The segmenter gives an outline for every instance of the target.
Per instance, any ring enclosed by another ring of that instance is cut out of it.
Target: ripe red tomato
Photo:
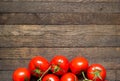
[[[68,71],[69,67],[69,62],[67,58],[63,56],[55,56],[51,61],[51,71],[56,74],[58,75],[62,75],[66,73]]]
[[[76,75],[72,73],[68,73],[64,74],[61,78],[60,81],[78,81],[78,79]]]
[[[39,77],[48,69],[50,64],[49,63],[46,59],[40,56],[38,56],[34,57],[34,58],[30,60],[29,67],[29,71],[30,69],[31,74],[37,77]]]
[[[87,71],[88,66],[88,62],[86,58],[82,57],[75,57],[75,59],[74,57],[70,63],[70,68],[72,72],[72,73],[77,74],[78,74],[83,71]]]
[[[104,81],[106,77],[106,70],[102,65],[98,64],[93,64],[88,68],[87,73],[88,80],[89,79],[95,81]]]
[[[13,73],[13,76],[12,74],[13,81],[30,81],[30,73],[28,69],[24,68],[20,68],[16,69]]]
[[[42,80],[43,81],[60,81],[58,77],[56,75],[52,74],[48,74],[44,76]]]

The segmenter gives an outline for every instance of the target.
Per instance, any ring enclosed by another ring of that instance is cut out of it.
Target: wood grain
[[[118,13],[110,14],[112,13],[0,13],[0,24],[14,25],[17,24],[15,25],[19,24],[18,25],[22,24],[31,25],[35,24],[34,25],[38,24],[39,26],[39,24],[42,25],[91,25],[89,24],[98,25],[120,25],[120,14]]]
[[[16,59],[27,59],[25,60],[33,58],[35,56],[36,56],[40,55],[46,58],[49,58],[50,59],[56,55],[60,54],[65,56],[68,57],[69,60],[76,56],[81,55],[79,56],[84,56],[84,57],[93,59],[96,58],[104,59],[107,58],[111,59],[114,58],[120,58],[120,50],[119,46],[118,48],[112,47],[113,48],[109,47],[105,48],[100,48],[94,47],[96,48],[0,48],[0,59],[2,60],[7,59],[5,60]]]
[[[9,81],[7,80],[12,81],[12,77],[9,75],[12,75],[13,71],[0,71],[0,73],[2,73],[1,77],[0,78],[2,81]],[[116,81],[115,78],[115,70],[107,70],[107,80],[112,81]],[[34,79],[30,81],[36,81]],[[78,80],[81,81],[83,80]],[[118,71],[119,71],[119,70],[118,69]]]
[[[0,36],[0,47],[96,47],[94,46],[99,47],[109,47],[107,46],[113,47],[111,46],[116,47],[120,46],[120,36],[95,36],[91,35],[93,36],[89,35],[90,36],[86,35],[85,36],[83,35],[62,35],[48,34],[44,34],[46,35],[36,36]]]
[[[120,76],[120,71],[118,70],[115,72],[117,73],[116,76],[117,80],[120,80],[119,74]]]
[[[119,52],[120,54],[120,48],[15,48],[17,49],[11,48],[1,48],[0,53],[1,54],[0,57],[0,64],[3,64],[0,66],[0,70],[13,70],[18,67],[27,67],[27,66],[29,62],[29,60],[35,56],[41,55],[42,56],[46,58],[50,61],[55,55],[63,55],[65,56],[70,60],[76,56],[83,56],[87,58],[89,60],[90,64],[93,63],[99,63],[103,65],[108,69],[112,69],[117,70],[115,69],[120,69],[120,63],[119,59],[120,57]]]
[[[65,35],[97,35],[95,36],[100,35],[111,35],[115,36],[113,35],[119,36],[120,34],[120,25],[0,25],[0,36],[13,36],[11,35],[16,36],[22,35],[27,36],[31,35],[32,36],[41,35],[39,36],[43,35],[48,34]]]
[[[106,69],[113,70],[120,70],[120,63],[119,58],[113,58],[109,59],[109,58],[104,59],[96,58],[92,59],[90,58],[86,58],[88,59],[90,64],[94,63],[98,63],[103,65]],[[18,60],[0,60],[0,65],[1,63],[0,70],[13,70],[19,67],[28,67],[29,61],[31,60],[27,60],[22,59]],[[46,58],[50,60],[51,56],[50,58]]]
[[[63,25],[59,26],[55,25],[46,25],[48,26],[42,25],[7,25],[0,25],[0,47],[96,47],[94,46],[101,47],[106,47],[111,46],[115,47],[120,46],[120,35],[119,30],[120,32],[120,26],[118,25],[84,25],[70,25],[72,26],[67,25]]]
[[[46,2],[44,1],[49,2],[120,2],[120,0],[0,0],[3,1],[43,1]]]
[[[103,2],[99,3],[95,2],[97,3],[73,3],[57,2],[0,2],[0,12],[30,12],[34,13],[38,12],[36,13],[43,12],[68,12],[66,13],[74,12],[89,13],[120,13],[120,5],[119,7],[120,2],[116,2],[102,3]]]

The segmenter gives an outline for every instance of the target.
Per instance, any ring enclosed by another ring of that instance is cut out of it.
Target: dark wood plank
[[[75,12],[90,13],[120,13],[120,2],[113,2],[105,3],[103,2],[99,3],[101,2],[97,3],[98,2],[91,3],[87,2],[89,3],[69,3],[65,2],[67,3],[63,2],[0,2],[0,12],[30,12],[34,13],[43,12],[68,12],[66,13],[71,12]]]
[[[120,81],[120,76],[119,78],[120,72],[119,70],[115,71],[117,72],[116,78],[118,78],[116,79]]]
[[[53,33],[48,33],[48,34],[37,36],[0,36],[0,47],[108,47],[108,46],[112,47],[116,47],[120,46],[120,36],[105,36],[99,35],[101,36],[91,35],[57,35]]]
[[[23,36],[28,35],[42,35],[49,34],[53,33],[51,34],[62,35],[116,35],[116,36],[120,35],[120,25],[0,25],[0,36],[6,35],[4,36],[16,35],[14,36],[25,35]]]
[[[3,81],[12,81],[12,76],[11,78],[13,71],[0,71],[1,75],[0,80]],[[111,81],[115,81],[115,70],[107,70],[107,80]],[[33,81],[35,80],[30,80]],[[78,80],[81,81],[83,80]]]
[[[44,1],[57,2],[120,2],[120,0],[0,0],[3,1]]]
[[[93,63],[99,63],[103,65],[108,69],[112,69],[117,70],[115,69],[120,69],[120,62],[119,60],[120,56],[119,52],[120,54],[120,48],[20,48],[22,49],[18,48],[14,49],[15,48],[1,48],[0,53],[1,54],[0,57],[0,64],[3,64],[0,66],[0,70],[13,70],[18,67],[27,67],[28,64],[30,59],[34,57],[35,56],[41,55],[42,56],[46,58],[50,61],[53,57],[53,56],[58,55],[63,55],[65,56],[70,60],[76,56],[83,56],[87,58],[89,60],[90,64]]]
[[[88,58],[86,59],[88,59],[90,64],[95,63],[99,63],[103,65],[106,69],[113,70],[119,70],[120,68],[120,63],[119,58],[110,58],[112,59],[108,58],[104,59],[98,58],[91,59],[90,57]],[[29,63],[30,60],[27,60],[22,59],[18,60],[0,60],[0,65],[1,63],[0,70],[14,70],[15,68],[22,67],[27,67]],[[49,59],[53,57],[50,57],[48,58],[47,59],[51,60]]]
[[[95,58],[99,58],[103,59],[108,58],[112,59],[113,58],[120,58],[120,50],[119,46],[118,48],[113,47],[115,48],[108,47],[106,48],[100,48],[94,47],[96,48],[0,48],[0,59],[2,60],[7,59],[5,60],[10,59],[8,60],[13,59],[31,59],[32,57],[40,55],[45,57],[46,58],[51,58],[58,54],[58,53],[63,55],[67,57],[68,57],[69,54],[69,58],[68,58],[69,60],[78,55],[84,56],[84,57],[93,59]]]
[[[34,24],[49,25],[87,25],[91,24],[102,25],[120,25],[120,14],[118,13],[119,14],[115,13],[117,14],[103,13],[38,13],[34,14],[30,13],[8,13],[4,14],[6,13],[1,13],[0,16],[0,24],[9,24],[7,25],[14,24],[12,25],[19,24],[17,25],[24,24],[24,25],[27,24],[25,25],[31,24],[29,25]]]

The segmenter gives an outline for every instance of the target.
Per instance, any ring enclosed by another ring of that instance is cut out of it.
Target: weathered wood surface
[[[16,25],[14,24],[19,25],[23,24],[26,25],[24,24],[29,25],[33,25],[34,23],[34,25],[38,24],[45,25],[88,25],[92,24],[95,25],[93,24],[100,25],[120,25],[120,14],[118,13],[0,13],[0,24],[4,24],[2,25],[6,24],[11,25],[9,24],[14,25]]]
[[[24,59],[28,60],[35,56],[41,55],[42,56],[43,56],[49,60],[53,57],[58,54],[62,54],[68,58],[70,60],[74,57],[78,55],[84,56],[84,57],[93,59],[97,58],[99,59],[103,59],[108,58],[106,59],[118,58],[119,60],[120,56],[120,49],[119,47],[115,48],[117,47],[109,47],[103,48],[105,47],[97,48],[99,47],[96,47],[92,48],[0,48],[0,60],[5,60],[3,59],[8,60],[12,59],[17,60]]]
[[[46,2],[44,1],[49,2],[120,2],[120,0],[0,0],[3,1],[43,1]]]
[[[31,12],[33,13],[38,12],[36,13],[43,12],[68,12],[66,13],[74,12],[89,13],[119,13],[120,11],[120,2],[116,2],[102,3],[103,2],[99,3],[73,3],[57,2],[0,2],[0,12]]]
[[[115,36],[119,36],[120,34],[120,25],[0,25],[0,36],[20,36],[18,35],[22,36],[20,35],[25,36],[39,36],[47,34],[52,34],[64,36],[62,35],[79,35],[77,36],[82,35],[93,35],[98,36],[102,35],[106,36],[104,35]]]
[[[109,47],[107,46],[113,47],[111,46],[116,47],[120,46],[120,37],[119,33],[120,29],[119,25],[115,26],[106,26],[108,25],[99,26],[91,25],[91,27],[87,26],[88,25],[84,26],[81,25],[77,26],[73,25],[73,26],[66,25],[66,26],[47,26],[42,26],[40,27],[36,25],[31,26],[29,25],[19,26],[21,25],[16,25],[16,29],[15,27],[14,29],[15,25],[12,28],[12,24],[11,26],[1,27],[4,25],[1,25],[0,28],[1,29],[0,33],[4,35],[1,35],[0,38],[0,47],[96,47]],[[9,28],[13,29],[11,30],[9,30]],[[8,30],[6,30],[7,28]],[[82,28],[83,27],[85,28]],[[5,33],[7,34],[4,34]],[[109,34],[110,33],[112,34]]]
[[[35,56],[36,56],[40,55],[45,57],[46,58],[50,61],[55,55],[60,55],[58,54],[66,56],[69,60],[69,61],[76,56],[83,56],[87,58],[89,60],[90,64],[93,63],[99,63],[105,66],[107,68],[105,69],[115,70],[120,69],[120,60],[119,62],[120,56],[120,48],[18,48],[14,49],[8,48],[9,49],[4,48],[3,50],[1,47],[0,51],[0,55],[1,53],[0,58],[1,60],[0,61],[1,67],[0,65],[0,70],[13,70],[17,68],[18,67],[23,67],[25,66],[26,68],[28,64],[30,59]]]

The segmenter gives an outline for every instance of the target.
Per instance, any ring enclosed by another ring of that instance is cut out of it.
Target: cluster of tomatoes
[[[30,81],[30,76],[34,76],[39,78],[38,79],[37,81],[78,81],[78,75],[83,77],[83,81],[107,81],[105,80],[106,76],[106,71],[104,67],[102,65],[98,64],[93,64],[89,66],[88,60],[86,58],[78,56],[72,59],[70,63],[67,58],[64,56],[58,55],[54,57],[53,57],[51,61],[50,62],[49,64],[48,60],[41,56],[37,56],[31,59],[28,66],[28,70],[27,68],[19,68],[14,71],[13,76],[13,81]]]

